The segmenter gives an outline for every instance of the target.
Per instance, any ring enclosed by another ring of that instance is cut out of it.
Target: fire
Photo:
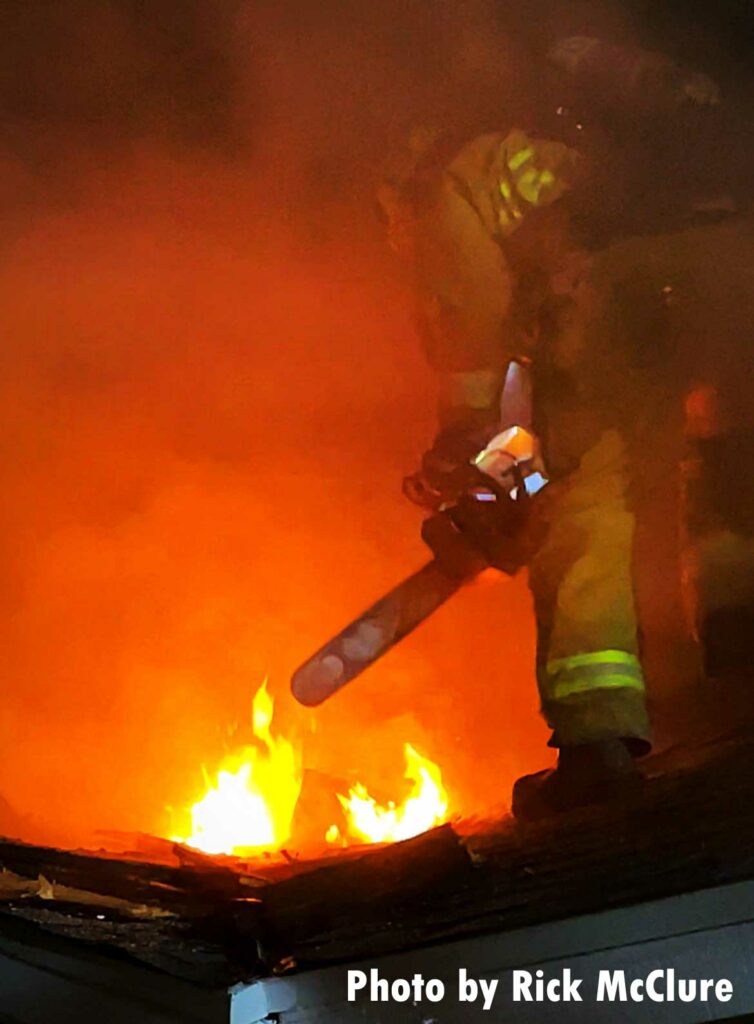
[[[410,744],[406,743],[404,747],[406,762],[405,777],[413,783],[411,793],[402,805],[397,806],[391,801],[385,806],[379,805],[362,784],[358,783],[350,790],[347,797],[337,796],[347,816],[349,831],[358,841],[370,843],[380,842],[384,843],[404,840],[419,834],[443,822],[448,812],[448,801],[439,766],[418,753]]]
[[[188,835],[171,838],[209,854],[231,854],[246,856],[278,851],[290,840],[296,807],[302,785],[303,773],[300,749],[285,737],[273,735],[271,730],[274,708],[265,680],[253,699],[252,728],[255,742],[225,756],[213,779],[205,772],[206,792],[188,811],[191,823]],[[388,843],[410,838],[444,821],[448,810],[448,800],[439,767],[406,742],[404,749],[406,764],[405,776],[412,784],[411,791],[403,803],[388,802],[386,806],[379,805],[362,783],[357,782],[347,795],[336,795],[343,810],[343,821],[332,824],[321,837],[322,843],[335,847],[345,847],[352,843]]]
[[[295,809],[302,783],[301,753],[286,738],[272,736],[271,729],[274,706],[264,681],[253,699],[252,728],[256,743],[226,756],[212,784],[207,778],[207,793],[190,809],[191,835],[174,839],[210,854],[231,853],[259,853],[281,848],[289,838]]]

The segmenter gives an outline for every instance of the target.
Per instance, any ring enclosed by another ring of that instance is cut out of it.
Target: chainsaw
[[[318,706],[366,670],[414,630],[466,584],[490,566],[512,576],[528,561],[538,541],[537,530],[529,528],[531,499],[548,483],[538,458],[536,439],[523,428],[513,427],[495,436],[469,464],[460,468],[453,497],[427,494],[423,503],[434,510],[423,522],[421,536],[435,557],[359,615],[298,668],[291,678],[293,697],[306,706]],[[414,492],[423,485],[417,476],[404,481]]]

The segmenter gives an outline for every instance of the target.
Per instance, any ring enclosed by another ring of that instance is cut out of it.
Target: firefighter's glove
[[[470,425],[447,427],[439,433],[432,446],[423,457],[419,471],[412,476],[406,478],[403,483],[403,493],[414,503],[424,508],[435,510],[458,499],[479,476],[472,462],[494,433],[494,428],[474,422]]]

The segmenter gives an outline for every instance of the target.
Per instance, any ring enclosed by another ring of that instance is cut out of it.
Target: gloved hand
[[[454,501],[478,476],[472,461],[495,434],[496,424],[488,417],[477,416],[460,424],[455,424],[440,431],[431,447],[423,457],[419,471],[403,480],[403,493],[414,503],[424,508],[435,510],[446,504]]]

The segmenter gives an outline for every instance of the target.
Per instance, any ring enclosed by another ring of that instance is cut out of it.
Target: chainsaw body
[[[441,569],[453,578],[469,578],[488,566],[513,576],[530,559],[533,540],[529,517],[531,497],[548,483],[541,468],[535,437],[521,428],[515,427],[496,435],[471,463],[460,470],[455,477],[456,493],[433,496],[426,492],[425,505],[435,512],[423,522],[421,534]]]

